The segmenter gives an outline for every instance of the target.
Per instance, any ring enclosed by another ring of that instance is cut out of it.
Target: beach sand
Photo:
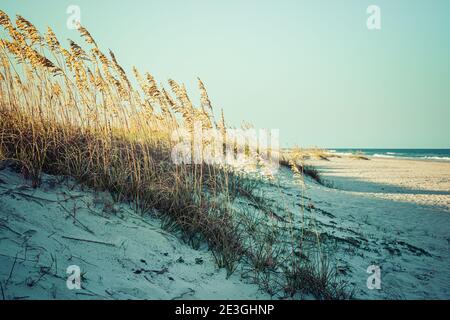
[[[330,158],[330,161],[318,160],[309,160],[308,163],[316,167],[327,182],[335,188],[397,201],[411,202],[421,205],[441,207],[446,210],[450,210],[450,162],[441,162],[437,161],[382,158],[371,157],[370,160],[362,160],[343,156],[339,158]]]
[[[160,221],[152,216],[137,216],[130,205],[118,203],[111,205],[111,195],[95,192],[69,181],[61,184],[61,177],[44,175],[42,188],[33,189],[16,173],[7,169],[0,171],[0,279],[6,299],[271,299],[270,295],[262,292],[257,286],[242,279],[239,270],[228,278],[224,269],[217,269],[212,254],[204,248],[194,250],[175,236],[161,229]],[[282,167],[277,175],[275,184],[263,183],[259,191],[275,214],[262,216],[264,225],[283,226],[276,218],[313,221],[306,228],[319,233],[321,246],[332,264],[336,266],[339,277],[347,282],[356,299],[450,299],[450,227],[449,190],[450,164],[437,162],[387,159],[355,160],[344,158],[333,158],[329,161],[312,161],[331,188],[306,177],[300,185],[289,169]],[[82,290],[68,290],[66,286],[66,267],[77,264],[86,274]],[[375,265],[381,268],[381,289],[367,288],[368,268]],[[249,208],[248,199],[237,199],[239,205]],[[287,227],[285,236],[281,241],[290,241],[289,234],[291,230]],[[283,298],[282,292],[272,298]]]
[[[357,160],[346,157],[308,161],[318,169],[327,186],[319,184],[310,179],[306,179],[306,193],[314,207],[319,208],[316,212],[317,222],[323,239],[336,239],[336,245],[330,249],[344,275],[355,287],[355,297],[363,299],[450,299],[450,163],[443,162],[397,159],[370,158],[370,160]],[[366,282],[368,275],[367,268],[372,265],[381,267],[381,290],[372,290],[367,287]],[[332,215],[326,216],[320,213],[324,211]]]
[[[98,192],[79,186],[70,180],[63,183],[61,177],[44,175],[42,188],[32,189],[19,174],[8,169],[0,171],[0,275],[1,299],[12,300],[51,299],[112,299],[116,300],[139,299],[269,299],[269,295],[265,294],[255,285],[243,280],[237,273],[228,278],[225,270],[217,268],[212,253],[205,248],[195,250],[174,235],[161,229],[161,221],[154,217],[137,215],[130,204],[113,203],[111,195],[106,192]],[[82,275],[81,289],[69,289],[66,284],[69,275],[66,270],[70,266],[78,266]]]

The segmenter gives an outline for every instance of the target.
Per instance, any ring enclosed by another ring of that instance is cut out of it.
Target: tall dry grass
[[[216,128],[221,134],[225,144],[227,139],[227,127],[222,111],[216,122],[212,105],[202,80],[198,79],[201,99],[199,106],[194,105],[184,86],[173,80],[168,80],[168,88],[158,84],[150,73],[142,74],[133,67],[134,79],[130,79],[113,52],[105,54],[88,31],[81,26],[78,31],[85,42],[82,46],[71,39],[65,48],[50,27],[43,35],[25,18],[18,15],[14,22],[0,10],[0,24],[3,28],[0,46],[0,160],[9,160],[37,189],[43,172],[72,177],[96,190],[110,190],[117,201],[129,201],[142,213],[158,211],[165,227],[181,231],[182,236],[195,247],[206,241],[220,266],[233,273],[240,258],[248,259],[256,280],[269,291],[269,280],[277,261],[271,246],[267,247],[267,235],[273,243],[278,240],[264,228],[257,232],[259,226],[265,226],[252,215],[237,215],[233,199],[240,195],[254,200],[255,181],[245,175],[225,166],[206,164],[173,163],[171,155],[175,142],[171,139],[173,132],[181,129],[193,134],[195,124],[199,122],[204,129]],[[281,288],[317,293],[317,297],[333,297],[340,296],[330,286],[328,275],[310,264],[298,263],[284,271],[286,285]]]
[[[14,24],[6,14],[0,11],[0,21],[5,33],[0,42],[0,157],[14,162],[25,178],[31,179],[33,187],[39,187],[42,172],[75,177],[79,181],[96,189],[112,191],[118,201],[131,201],[142,213],[156,208],[176,223],[190,241],[200,235],[210,245],[218,259],[230,268],[241,252],[240,244],[228,209],[204,196],[206,188],[211,194],[223,194],[231,198],[240,187],[237,182],[233,171],[204,164],[193,165],[187,164],[175,165],[171,160],[171,151],[175,143],[171,138],[173,132],[182,128],[192,133],[194,123],[199,121],[204,128],[216,127],[225,135],[226,127],[223,116],[217,124],[214,119],[212,106],[204,85],[200,79],[201,105],[197,107],[192,103],[184,87],[173,80],[169,80],[170,92],[158,84],[151,74],[146,73],[142,76],[136,68],[132,69],[138,86],[134,86],[112,51],[104,54],[86,28],[80,27],[79,32],[86,43],[83,47],[70,39],[68,47],[64,47],[50,28],[43,35],[25,18],[17,16]]]

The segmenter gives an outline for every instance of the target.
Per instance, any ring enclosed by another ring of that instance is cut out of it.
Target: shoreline
[[[367,157],[371,160],[376,159],[396,160],[404,160],[417,161],[430,162],[449,163],[450,165],[450,158],[449,160],[439,159],[426,159],[422,158],[406,157],[394,157],[396,156],[390,157],[386,157],[382,156],[378,157],[372,156],[365,156]]]
[[[427,158],[409,157],[388,156],[383,156],[365,155],[363,154],[362,156],[366,157],[372,160],[375,159],[397,160],[409,160],[413,161],[415,160],[419,161],[432,162],[437,162],[450,163],[450,157],[448,160],[442,159]],[[352,154],[348,153],[329,153],[333,156],[330,157],[334,157],[351,158]]]

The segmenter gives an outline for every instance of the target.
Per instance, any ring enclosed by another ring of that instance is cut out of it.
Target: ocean
[[[368,156],[386,158],[407,158],[412,159],[433,160],[450,161],[450,149],[370,149],[342,148],[336,149],[327,149],[328,151],[333,152],[340,154],[349,154],[357,152],[360,152]]]

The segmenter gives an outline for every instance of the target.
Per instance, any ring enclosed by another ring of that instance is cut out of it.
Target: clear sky
[[[279,128],[283,147],[291,145],[330,147],[429,148],[450,148],[450,0],[328,0],[270,0],[126,0],[0,0],[0,8],[11,15],[18,13],[31,21],[43,32],[49,24],[60,39],[77,39],[77,32],[66,27],[68,16],[66,10],[69,5],[78,5],[81,10],[81,22],[90,32],[103,49],[111,48],[129,73],[134,64],[142,71],[150,71],[160,82],[171,78],[185,83],[193,97],[198,97],[196,77],[202,77],[216,108],[223,108],[230,124],[238,125],[245,119],[259,128]],[[381,8],[381,30],[367,30],[367,7],[373,3]]]

